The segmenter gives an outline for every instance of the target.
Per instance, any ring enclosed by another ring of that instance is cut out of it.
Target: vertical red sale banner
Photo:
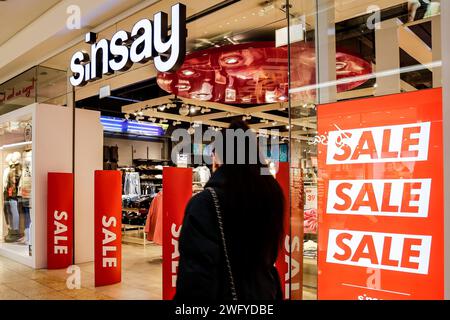
[[[95,286],[103,286],[121,282],[121,227],[122,205],[122,183],[121,172],[117,171],[95,171],[95,212],[94,216],[95,244]]]
[[[434,89],[318,106],[319,180],[324,193],[319,195],[319,241],[318,299],[357,299],[362,300],[385,299],[443,299],[444,268],[443,253],[443,139],[442,116],[442,89]]]
[[[303,198],[301,190],[302,181],[298,174],[298,168],[290,168],[290,162],[279,163],[278,171],[275,177],[282,189],[285,201],[284,224],[285,233],[283,243],[276,262],[276,266],[280,277],[284,299],[298,300],[302,300],[303,273],[302,269],[303,251],[303,215]]]
[[[290,234],[291,236],[290,227],[290,210],[289,199],[290,201],[289,192],[289,163],[285,162],[278,164],[278,171],[276,174],[276,179],[280,186],[283,192],[285,205],[284,216],[284,230],[283,245],[278,255],[276,263],[276,267],[278,271],[281,283],[283,294],[283,299],[290,299],[290,275],[291,277],[290,268],[290,261],[291,257],[290,252]]]
[[[176,291],[176,283],[178,270],[179,258],[178,243],[180,235],[186,207],[192,196],[192,168],[183,168],[165,167],[163,170],[163,300],[172,300]]]
[[[69,267],[73,262],[73,173],[48,173],[47,213],[47,269],[60,269]]]

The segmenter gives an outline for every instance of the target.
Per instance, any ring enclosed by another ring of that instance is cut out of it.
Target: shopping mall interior
[[[90,44],[83,42],[85,33],[95,30],[98,39],[110,39],[118,30],[130,30],[138,20],[152,17],[158,10],[167,12],[179,1],[107,1],[93,0],[90,9],[99,9],[83,19],[83,29],[57,32],[49,40],[40,39],[19,57],[0,64],[0,136],[5,216],[0,222],[0,299],[143,299],[158,300],[163,298],[163,237],[162,206],[163,168],[170,166],[193,168],[192,192],[202,191],[212,173],[212,168],[203,157],[207,142],[192,143],[192,152],[174,160],[172,134],[178,128],[186,129],[191,134],[209,129],[218,130],[228,127],[233,120],[242,119],[260,136],[271,137],[279,147],[276,154],[267,153],[268,164],[288,163],[290,170],[290,191],[291,236],[300,240],[290,244],[292,257],[300,267],[291,271],[291,279],[298,279],[297,286],[291,281],[291,299],[318,299],[318,236],[319,232],[318,201],[322,195],[318,159],[318,105],[330,102],[342,102],[441,87],[441,67],[432,63],[441,60],[439,1],[435,1],[423,12],[417,12],[411,19],[411,8],[407,0],[325,0],[331,7],[317,8],[316,1],[210,0],[187,2],[187,52],[182,66],[175,72],[158,72],[151,61],[135,64],[126,71],[105,76],[82,87],[74,88],[69,84],[71,58],[76,51],[90,51]],[[93,186],[84,188],[90,176],[84,172],[75,183],[75,236],[75,262],[81,271],[81,290],[69,290],[66,285],[67,271],[41,268],[40,243],[41,222],[37,221],[38,193],[28,189],[37,188],[32,171],[45,169],[45,155],[37,148],[48,149],[51,141],[70,154],[64,166],[76,174],[86,169],[121,171],[122,175],[122,282],[111,286],[96,287],[94,279],[93,244],[86,245],[94,239],[92,222],[89,217],[77,221],[77,212],[93,202]],[[60,0],[37,1],[20,8],[9,1],[0,4],[10,11],[9,18],[2,19],[6,11],[0,8],[0,25],[8,24],[7,32],[0,36],[0,50],[19,29],[25,32],[41,23],[39,16],[51,18],[54,11],[62,10]],[[50,110],[48,119],[25,107],[34,103],[65,106],[72,118],[52,131],[37,128],[51,126],[60,120]],[[21,181],[16,192],[11,190],[10,176],[29,170],[29,176]],[[15,9],[33,12],[28,21],[13,18]],[[401,73],[379,77],[374,73],[401,68]],[[335,80],[334,86],[319,90],[315,85]],[[46,147],[33,137],[50,136]],[[328,24],[335,27],[335,33],[326,40]],[[40,60],[35,66],[25,70],[26,62]],[[34,139],[23,135],[28,128]],[[74,146],[64,149],[68,141]]]

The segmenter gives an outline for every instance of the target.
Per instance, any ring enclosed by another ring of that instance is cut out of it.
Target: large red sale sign
[[[181,168],[165,167],[163,170],[163,258],[163,300],[172,300],[176,293],[176,285],[178,272],[179,258],[179,252],[178,245],[185,213],[186,207],[192,196],[192,168]]]
[[[319,155],[319,179],[324,191],[319,196],[319,244],[318,299],[443,299],[444,266],[443,253],[443,158],[442,89],[430,90],[323,105],[318,107]]]

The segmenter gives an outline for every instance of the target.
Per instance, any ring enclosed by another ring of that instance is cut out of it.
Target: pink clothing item
[[[149,224],[149,233],[147,233],[147,240],[152,241],[156,244],[161,245],[163,244],[162,233],[163,235],[162,227],[163,229],[163,195],[161,190],[152,201],[149,211],[150,219],[148,216],[147,221]],[[152,227],[152,222],[154,222],[153,228]],[[151,231],[153,230],[153,234]],[[147,223],[146,226],[147,229]]]
[[[155,203],[157,203],[153,200],[148,211],[145,227],[144,231],[147,235],[147,240],[151,241],[153,240],[156,223],[157,215],[156,216]]]

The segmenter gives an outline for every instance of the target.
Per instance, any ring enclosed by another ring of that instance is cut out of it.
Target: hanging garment
[[[10,164],[8,168],[5,169],[4,174],[4,199],[7,199],[12,197],[14,198],[18,196],[18,192],[20,180],[22,175],[22,165],[19,163],[13,163],[15,164]]]
[[[19,183],[18,192],[19,196],[20,196],[27,199],[31,198],[32,186],[32,152],[31,150],[29,151],[24,151],[22,154],[22,173],[21,178]]]
[[[125,195],[134,195],[138,196],[141,195],[140,182],[140,180],[139,173],[135,172],[127,172],[125,176],[124,186],[123,193]]]
[[[163,229],[163,193],[162,191],[157,194],[153,200],[149,210],[148,219],[147,217],[148,226],[146,223],[146,233],[148,229],[147,240],[152,241],[156,244],[162,245],[163,241],[162,236],[163,232],[162,227]],[[153,233],[152,231],[153,228]]]
[[[153,241],[156,224],[157,218],[157,214],[155,208],[156,204],[157,206],[157,201],[155,201],[156,196],[151,203],[148,212],[144,231],[147,235],[146,237],[148,241]]]

